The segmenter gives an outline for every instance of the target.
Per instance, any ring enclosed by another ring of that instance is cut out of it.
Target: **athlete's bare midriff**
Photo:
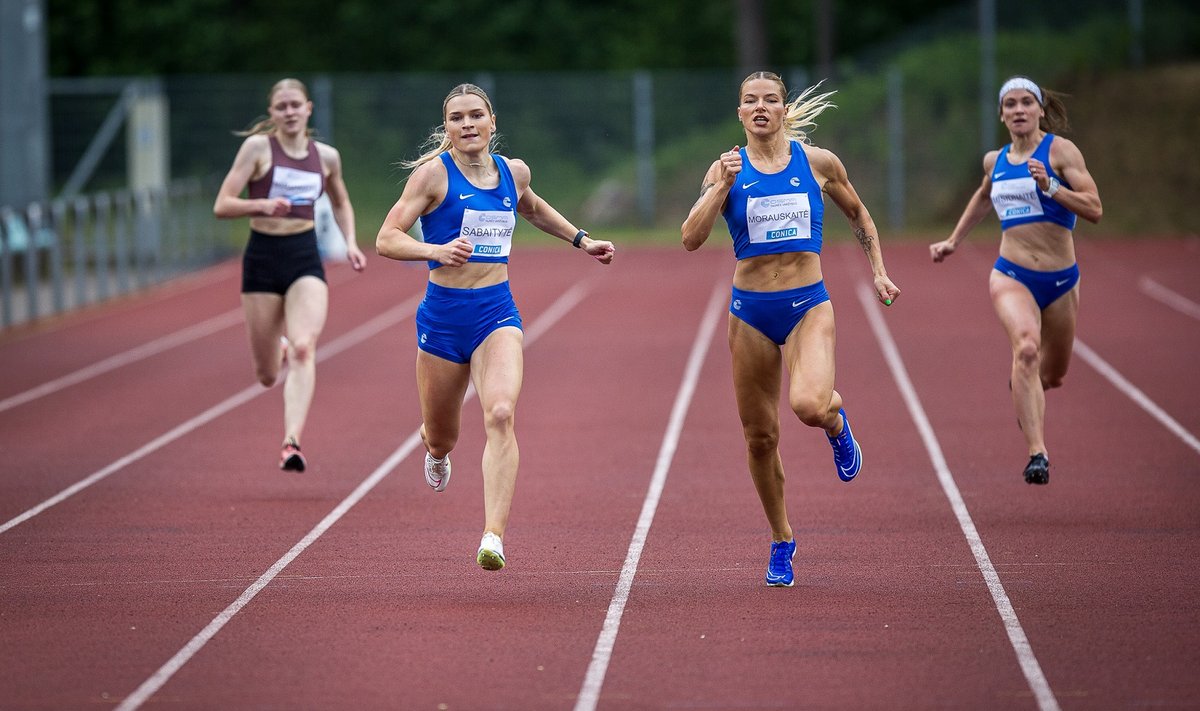
[[[786,290],[815,283],[823,279],[820,261],[820,255],[814,252],[790,252],[786,253],[762,255],[746,258],[738,261],[735,270],[733,286],[746,291],[769,292]]]
[[[316,223],[312,220],[284,217],[251,217],[248,224],[252,230],[260,233],[277,236],[288,236],[305,232],[313,229]]]
[[[1003,231],[999,254],[1004,258],[1020,266],[1037,271],[1056,271],[1068,268],[1076,263],[1076,258],[1071,231],[1060,225],[1049,222],[1035,222],[1011,227]]]
[[[431,270],[429,279],[433,283],[443,287],[463,289],[473,289],[496,285],[508,281],[507,263],[497,263],[469,262],[460,267],[452,267],[444,266]]]

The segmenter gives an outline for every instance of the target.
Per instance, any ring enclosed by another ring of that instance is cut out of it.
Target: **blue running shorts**
[[[455,363],[469,363],[473,353],[492,332],[503,327],[522,328],[522,319],[513,299],[509,281],[477,289],[463,289],[444,287],[429,281],[425,296],[417,310],[415,319],[419,349]]]
[[[1077,263],[1063,270],[1049,272],[1037,271],[1021,267],[1002,257],[998,257],[993,269],[1020,282],[1032,293],[1039,308],[1043,310],[1073,288],[1081,278]]]
[[[782,346],[794,328],[811,308],[830,300],[822,280],[813,284],[793,289],[774,292],[762,292],[746,291],[733,287],[730,308],[730,313],[762,333],[775,343]]]

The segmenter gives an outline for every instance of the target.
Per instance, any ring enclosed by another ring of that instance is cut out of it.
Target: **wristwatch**
[[[1060,181],[1056,178],[1050,178],[1048,187],[1044,194],[1048,197],[1051,197],[1059,190],[1060,186]]]
[[[581,243],[584,238],[589,236],[589,233],[584,230],[580,229],[575,236],[571,244],[576,248],[581,248]]]

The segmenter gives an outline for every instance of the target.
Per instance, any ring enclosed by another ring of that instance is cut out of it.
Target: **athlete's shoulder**
[[[984,173],[989,175],[994,167],[1003,149],[994,149],[984,154],[983,161],[983,165]]]
[[[838,157],[833,151],[805,142],[797,142],[803,151],[808,161],[810,168],[815,175],[827,180],[846,175],[844,166]]]
[[[517,158],[511,158],[496,153],[497,158],[506,164],[516,183],[520,186],[528,185],[531,180],[531,170],[524,160]]]
[[[245,137],[242,144],[241,149],[244,152],[263,152],[270,153],[270,149],[269,134],[263,133],[257,133]]]
[[[1047,134],[1047,138],[1051,152],[1056,153],[1060,151],[1070,151],[1079,152],[1078,146],[1071,140],[1061,135],[1055,134]]]
[[[338,150],[331,145],[313,139],[312,142],[317,151],[319,156],[323,162],[340,162],[340,154]]]
[[[407,180],[409,188],[418,189],[432,194],[445,191],[445,187],[448,183],[448,175],[446,167],[440,158],[440,154],[414,168]]]

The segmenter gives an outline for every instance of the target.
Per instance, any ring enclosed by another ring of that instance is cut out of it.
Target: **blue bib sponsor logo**
[[[475,245],[473,252],[474,254],[485,255],[498,255],[502,253],[502,247],[499,245]]]
[[[765,238],[768,241],[783,239],[793,238],[798,236],[798,228],[792,227],[783,229],[767,231]]]
[[[1006,218],[1017,217],[1030,214],[1032,209],[1029,205],[1024,206],[1008,208],[1005,213]]]

